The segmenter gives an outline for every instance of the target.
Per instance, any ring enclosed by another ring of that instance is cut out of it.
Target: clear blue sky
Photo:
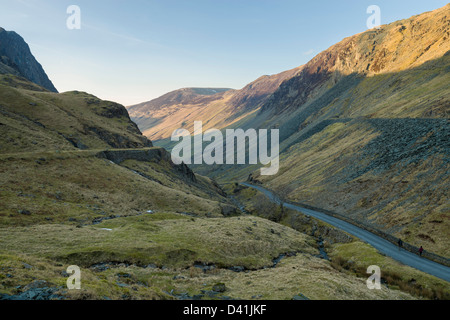
[[[381,23],[385,24],[444,6],[448,1],[432,0],[345,0],[339,1],[261,0],[26,0],[0,0],[0,27],[18,32],[28,43],[33,53],[60,92],[72,90],[86,91],[104,99],[116,101],[128,105],[150,100],[170,91],[184,87],[220,87],[241,88],[261,75],[278,73],[301,65],[307,62],[316,54],[346,37],[366,30],[367,7],[374,4],[381,8]],[[66,26],[66,21],[69,16],[66,12],[68,5],[78,5],[81,10],[81,30],[69,30]]]

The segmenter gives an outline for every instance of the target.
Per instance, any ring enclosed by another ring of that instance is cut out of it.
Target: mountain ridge
[[[298,67],[278,74],[262,76],[239,90],[231,89],[207,96],[195,94],[189,89],[178,89],[151,101],[127,107],[133,121],[137,123],[143,133],[153,140],[167,139],[175,129],[182,128],[192,130],[194,121],[203,120],[205,130],[213,127],[223,128],[254,112],[269,99],[270,95],[279,87],[281,83],[298,72],[303,67]]]
[[[396,73],[422,65],[427,62],[444,56],[449,51],[448,39],[450,35],[450,21],[446,15],[450,9],[450,3],[441,8],[382,26],[378,29],[369,30],[346,38],[315,56],[311,61],[306,64],[301,72],[282,85],[278,91],[274,93],[274,99],[262,108],[261,112],[273,108],[280,113],[279,106],[283,106],[284,111],[288,111],[292,108],[304,104],[309,99],[323,91],[322,86],[333,85],[343,77],[353,74],[358,74],[368,77],[388,73]],[[292,87],[303,88],[299,93]],[[283,96],[285,100],[279,100],[276,96]]]
[[[446,195],[450,154],[448,122],[450,118],[450,40],[450,3],[442,8],[393,23],[349,37],[321,52],[291,77],[283,82],[264,104],[252,113],[243,117],[237,122],[222,128],[263,129],[280,129],[280,166],[278,174],[271,176],[260,176],[260,165],[228,166],[195,166],[193,171],[215,178],[220,182],[245,181],[250,173],[264,185],[292,201],[300,202],[366,222],[383,231],[419,247],[423,246],[440,255],[449,257],[449,207]]]
[[[52,92],[58,92],[40,64],[33,55],[28,45],[22,37],[13,31],[7,31],[0,27],[0,74],[13,74],[17,76],[21,76],[42,87]]]

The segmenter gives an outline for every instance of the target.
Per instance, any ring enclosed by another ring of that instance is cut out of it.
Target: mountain
[[[71,261],[75,264],[89,266],[95,263],[125,261],[141,262],[145,260],[175,266],[178,258],[170,241],[151,254],[148,242],[144,251],[132,241],[126,240],[130,233],[138,236],[147,223],[139,223],[139,219],[154,219],[170,224],[175,218],[190,224],[190,217],[221,218],[238,214],[235,204],[226,197],[221,188],[211,179],[195,174],[185,164],[177,165],[172,162],[170,154],[163,148],[154,147],[151,141],[145,137],[131,120],[125,107],[115,102],[102,100],[88,93],[75,91],[60,93],[52,92],[20,75],[16,68],[18,64],[9,64],[14,67],[3,65],[0,80],[0,175],[1,182],[0,227],[2,236],[9,234],[7,238],[24,240],[25,234],[13,236],[14,231],[25,230],[36,239],[32,242],[44,247],[37,249],[23,248],[18,251],[3,247],[0,251],[0,265],[17,254],[29,262],[36,259],[45,264],[51,261]],[[120,241],[125,247],[120,250],[115,247],[109,248],[110,239],[92,242],[88,240],[85,246],[76,247],[48,243],[48,238],[39,238],[43,228],[75,243],[78,230],[90,239],[89,233],[99,230],[96,226],[111,220],[121,221],[131,227]],[[26,57],[28,52],[28,45],[17,46],[16,42],[1,43],[14,48],[4,48],[6,52],[15,52],[15,57]],[[5,289],[8,293],[14,288],[0,280],[0,300]],[[29,281],[20,274],[14,280],[25,284]],[[72,235],[61,233],[61,228],[69,232],[76,230]]]
[[[124,107],[83,92],[52,93],[23,78],[9,74],[0,76],[0,196],[0,300],[9,299],[193,299],[231,297],[247,299],[267,290],[267,297],[273,299],[290,299],[298,296],[299,286],[285,287],[285,278],[300,279],[309,272],[311,281],[330,279],[334,287],[304,286],[300,297],[319,299],[336,294],[344,284],[352,289],[344,297],[375,299],[415,299],[411,294],[395,290],[376,292],[367,290],[356,277],[341,272],[319,257],[314,238],[301,232],[261,217],[242,214],[235,204],[213,180],[194,173],[185,165],[174,165],[167,150],[152,146],[130,120]],[[80,290],[66,290],[67,267],[76,265],[82,269],[82,286]],[[234,285],[245,282],[250,275],[257,287]],[[416,277],[415,272],[406,269],[411,277]]]
[[[7,31],[0,27],[0,74],[13,74],[17,76],[21,76],[42,87],[52,92],[57,92],[57,91],[42,67],[32,54],[28,45],[20,35],[12,31]]]
[[[176,90],[151,101],[136,105],[127,108],[133,121],[138,124],[144,135],[153,140],[169,139],[173,131],[179,128],[193,130],[194,121],[203,121],[205,130],[212,128],[223,128],[237,122],[242,118],[252,113],[265,103],[272,93],[279,87],[282,82],[296,74],[301,68],[297,68],[275,75],[261,77],[240,90],[224,89],[201,89],[189,88]]]
[[[164,299],[233,297],[249,299],[260,290],[233,285],[244,281],[252,271],[253,282],[267,287],[267,274],[272,280],[268,298],[289,299],[298,295],[298,287],[286,288],[278,284],[287,272],[291,279],[300,279],[304,269],[294,270],[291,265],[306,262],[306,269],[318,270],[313,278],[330,278],[337,284],[331,292],[337,292],[342,284],[351,285],[350,296],[377,299],[384,297],[413,299],[410,294],[397,291],[379,293],[366,290],[356,278],[340,272],[318,257],[314,239],[308,235],[260,217],[242,215],[235,202],[211,179],[194,173],[185,165],[175,165],[166,149],[152,146],[152,142],[143,136],[122,105],[100,99],[88,93],[75,91],[60,93],[51,92],[21,76],[12,67],[3,67],[4,74],[0,75],[0,240],[0,300],[85,299]],[[81,290],[67,290],[68,266],[78,266],[82,271]],[[327,295],[330,288],[311,287],[303,289],[312,299]],[[192,93],[207,99],[215,94],[211,89],[192,89]],[[290,265],[280,267],[284,272],[275,267],[283,257]]]
[[[376,111],[380,99],[390,103],[382,109],[387,116],[391,102],[404,101],[408,95],[413,110],[421,110],[420,104],[446,103],[448,54],[382,78],[361,76],[327,83],[327,88],[309,91],[304,85],[315,81],[315,75],[305,82],[289,81],[302,75],[303,66],[278,75],[262,77],[241,90],[191,88],[172,93],[150,104],[150,121],[160,121],[158,130],[150,131],[152,136],[169,137],[165,125],[191,127],[194,120],[208,121],[205,126],[279,127],[282,131],[282,159],[279,175],[259,178],[256,166],[191,168],[173,163],[169,152],[144,137],[122,105],[100,99],[88,93],[75,91],[62,93],[51,92],[19,75],[11,66],[3,64],[0,82],[0,300],[85,299],[181,299],[303,300],[308,299],[449,299],[448,282],[403,265],[378,253],[375,249],[343,232],[310,217],[272,203],[256,191],[236,184],[253,172],[255,178],[284,197],[335,210],[383,226],[383,219],[393,217],[390,232],[409,232],[408,242],[416,236],[425,241],[428,235],[436,244],[436,253],[445,252],[447,219],[445,198],[437,197],[446,192],[448,131],[438,105],[426,119],[386,117],[382,119],[357,116],[339,117],[341,99],[347,99],[350,91],[368,104],[352,106],[356,113],[366,107]],[[383,290],[367,290],[367,265],[382,266]],[[295,90],[308,92],[305,105],[316,103],[324,108],[285,104],[285,108],[274,102],[296,99]],[[69,290],[66,286],[71,272],[69,266],[78,266],[82,273],[81,290]],[[211,176],[230,183],[218,185]],[[397,197],[390,206],[385,195]],[[147,117],[145,107],[141,106],[142,115],[143,121]],[[326,113],[336,105],[332,118]],[[308,113],[312,118],[300,121]]]
[[[349,37],[319,54],[306,64],[300,73],[282,85],[270,102],[265,105],[262,111],[271,110],[279,113],[297,110],[317,97],[325,94],[329,89],[352,79],[370,79],[377,76],[398,74],[404,71],[419,68],[426,63],[442,58],[449,50],[448,32],[449,28],[449,22],[447,16],[449,7],[448,5],[440,9],[383,26],[379,29],[375,29]],[[343,117],[349,113],[344,110],[335,108]],[[409,115],[413,111],[408,108],[404,108],[403,115]],[[377,111],[364,109],[364,114]],[[401,83],[393,83],[390,87],[396,86],[400,87]],[[415,113],[416,117],[425,115]]]
[[[203,106],[186,102],[171,113],[172,106],[167,106],[158,113],[148,113],[154,125],[143,132],[159,139],[168,137],[181,122],[191,131],[191,123],[196,120],[210,121],[206,128],[280,129],[280,170],[275,176],[259,176],[259,166],[193,166],[195,172],[212,177],[223,183],[247,179],[250,173],[267,187],[274,190],[287,199],[338,213],[403,239],[416,246],[423,245],[431,251],[449,258],[450,221],[447,191],[450,150],[449,140],[450,71],[450,4],[441,8],[360,33],[346,38],[317,55],[305,65],[278,76],[260,78],[241,90],[224,92],[213,102]],[[215,113],[193,112],[193,105],[199,110],[214,110]]]
[[[219,88],[184,88],[182,89],[176,90],[168,93],[154,100],[129,107],[128,108],[129,111],[143,116],[148,115],[153,112],[169,107],[172,105],[185,105],[197,100],[203,101],[217,94],[223,93],[233,89]]]
[[[349,37],[314,57],[294,76],[283,82],[256,114],[243,119],[239,123],[242,128],[280,128],[280,170],[276,176],[259,176],[258,166],[237,167],[203,166],[195,170],[222,181],[247,178],[250,172],[267,187],[274,190],[287,199],[335,212],[398,237],[418,247],[422,245],[431,251],[449,258],[450,221],[447,189],[450,152],[450,72],[450,19],[450,4],[441,8]]]
[[[169,130],[168,126],[175,129],[180,127],[187,121],[183,120],[186,110],[201,110],[203,105],[212,103],[223,98],[227,91],[232,89],[206,88],[186,88],[173,91],[151,101],[132,106],[127,108],[133,120],[150,139],[166,138]],[[165,131],[162,136],[155,127]],[[180,115],[181,119],[177,119],[179,110],[184,114]]]

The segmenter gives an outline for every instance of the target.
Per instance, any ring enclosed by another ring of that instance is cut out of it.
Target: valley
[[[0,27],[0,300],[390,300],[449,300],[448,270],[450,229],[449,177],[450,153],[450,41],[450,3],[441,8],[350,36],[313,57],[307,64],[277,74],[262,76],[241,89],[192,87],[172,91],[154,100],[127,107],[82,91],[58,92],[22,37]],[[213,128],[223,138],[220,147],[225,146],[226,130],[277,130],[270,140],[279,139],[279,168],[267,176],[260,172],[274,163],[228,162],[229,158],[244,159],[249,150],[258,150],[257,139],[226,154],[211,156],[212,162],[189,162],[191,151],[184,151],[185,161],[176,161],[172,154],[175,142],[170,139],[175,129],[202,133]],[[374,265],[381,267],[381,290],[369,290],[367,267]],[[75,265],[81,269],[81,290],[67,289],[68,267]],[[396,247],[398,238],[404,241],[403,249]],[[425,249],[423,256],[417,256],[420,245]]]
[[[278,174],[270,176],[260,176],[260,165],[229,166],[225,165],[192,165],[194,172],[214,178],[220,183],[245,182],[250,174],[265,186],[281,195],[287,200],[299,202],[346,216],[356,221],[361,221],[418,247],[423,246],[435,254],[448,258],[449,238],[448,168],[450,152],[449,121],[449,77],[450,49],[448,38],[450,23],[448,18],[449,4],[439,9],[396,22],[346,38],[315,56],[311,61],[288,74],[282,82],[273,83],[274,91],[263,103],[233,123],[216,124],[216,129],[280,129],[280,168]],[[170,150],[174,145],[166,134],[153,142]],[[210,118],[206,115],[195,120],[208,122]],[[205,104],[204,110],[214,109],[212,105]],[[220,118],[231,119],[225,112]],[[134,120],[133,106],[129,113]],[[148,118],[153,118],[150,107]],[[192,125],[188,120],[186,126]]]

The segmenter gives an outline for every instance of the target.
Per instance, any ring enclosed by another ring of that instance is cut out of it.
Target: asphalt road
[[[398,246],[368,231],[349,223],[323,213],[308,209],[295,205],[283,202],[283,206],[287,208],[292,209],[318,219],[336,227],[352,235],[369,244],[375,248],[380,252],[404,264],[414,268],[450,282],[450,268],[433,261],[427,259],[403,249],[399,250]],[[266,195],[272,202],[281,203],[281,201],[271,192],[259,186],[256,186],[246,183],[241,184],[255,189]]]

